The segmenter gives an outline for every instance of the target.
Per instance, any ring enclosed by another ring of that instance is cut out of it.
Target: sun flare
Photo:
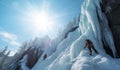
[[[33,12],[34,11],[30,12],[27,14],[29,16],[27,17],[26,18],[29,23],[31,23],[31,26],[35,29],[33,30],[37,33],[43,32],[41,33],[47,34],[51,31],[52,31],[54,27],[54,23],[53,18],[51,18],[47,12],[43,11],[41,12],[37,11]]]
[[[50,23],[52,22],[49,23],[48,21],[50,21],[50,20],[46,13],[42,12],[43,13],[36,13],[31,16],[32,17],[31,21],[32,19],[32,22],[36,28],[37,30],[41,30],[45,32],[46,32],[46,31],[49,25],[51,27]]]

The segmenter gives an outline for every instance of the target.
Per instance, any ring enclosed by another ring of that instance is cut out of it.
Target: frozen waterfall
[[[112,58],[107,54],[106,53],[103,47],[103,43],[105,43],[105,45],[109,45],[108,46],[112,51],[115,58],[115,52],[116,52],[113,40],[112,34],[109,28],[108,23],[108,22],[105,15],[101,12],[101,8],[100,6],[101,0],[84,0],[84,1],[81,7],[81,13],[79,25],[79,28],[75,30],[76,31],[70,33],[67,38],[62,41],[57,47],[56,51],[45,60],[41,60],[43,59],[41,57],[36,64],[32,69],[33,70],[89,70],[119,70],[120,68],[120,64],[116,63],[118,62]],[[94,53],[93,54],[91,57],[88,53],[88,50],[83,48],[85,45],[85,41],[86,39],[90,39],[93,43],[95,47],[98,51],[99,53],[98,55]]]

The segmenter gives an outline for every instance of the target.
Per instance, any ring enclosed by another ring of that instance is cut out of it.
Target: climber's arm
[[[87,46],[87,43],[86,42],[84,48],[88,47]]]

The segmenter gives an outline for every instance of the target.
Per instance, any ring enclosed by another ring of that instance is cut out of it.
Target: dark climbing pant
[[[88,48],[90,52],[89,54],[92,55],[92,48],[97,55],[98,53],[98,52],[94,47],[90,48],[92,47],[88,47]]]

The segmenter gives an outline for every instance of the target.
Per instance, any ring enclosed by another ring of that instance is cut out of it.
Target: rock
[[[117,52],[116,53],[117,57],[120,57],[120,0],[113,0],[115,1],[111,0],[110,1],[106,0],[102,0],[103,2],[103,4],[101,4],[102,11],[106,14],[110,27],[111,30],[113,35],[115,45]],[[108,7],[110,7],[110,9],[108,12]]]

